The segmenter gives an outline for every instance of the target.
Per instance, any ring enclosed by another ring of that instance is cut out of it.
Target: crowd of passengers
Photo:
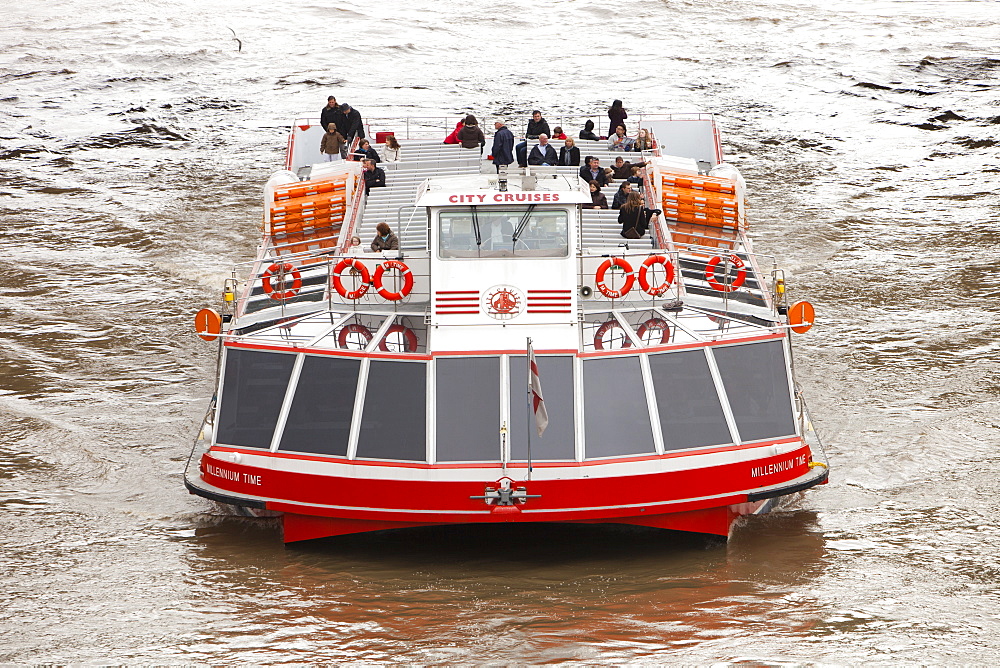
[[[573,138],[566,135],[559,125],[551,131],[540,110],[534,110],[525,130],[525,140],[515,145],[514,136],[503,120],[496,121],[494,138],[490,155],[498,173],[516,161],[519,167],[536,166],[580,166],[579,176],[588,182],[592,200],[582,208],[619,210],[619,222],[623,225],[621,236],[632,239],[641,238],[659,211],[642,207],[642,197],[632,186],[642,184],[641,170],[647,164],[643,161],[631,162],[618,155],[612,167],[602,167],[598,157],[586,156],[582,167],[580,150]],[[326,131],[321,140],[320,150],[327,161],[347,159],[350,145],[359,142],[350,157],[363,163],[362,175],[366,190],[387,185],[385,171],[377,165],[384,160],[366,138],[360,113],[347,103],[339,104],[334,96],[329,96],[327,104],[321,111],[321,125]],[[579,135],[580,139],[591,141],[607,141],[608,151],[639,152],[655,148],[651,136],[646,129],[640,128],[635,137],[628,136],[625,121],[629,117],[621,100],[616,99],[608,109],[609,136],[597,136],[593,120],[587,120]],[[459,144],[466,149],[478,149],[482,155],[486,142],[486,137],[474,115],[468,114],[444,140],[444,144]],[[398,240],[384,222],[386,235],[381,228],[371,246],[373,251],[398,249]],[[385,162],[399,162],[402,148],[393,135],[388,134],[382,148]],[[622,182],[610,205],[600,188],[613,183],[617,178]],[[550,137],[564,142],[557,152],[549,142]],[[531,140],[538,141],[529,151],[527,143]]]

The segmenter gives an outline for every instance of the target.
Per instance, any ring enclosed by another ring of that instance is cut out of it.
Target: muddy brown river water
[[[1000,514],[997,507],[1000,422],[998,135],[1000,128],[1000,5],[993,1],[800,0],[579,2],[316,3],[55,0],[45,3],[6,3],[0,41],[0,663],[709,663],[994,663],[1000,655]],[[317,114],[329,93],[356,106],[365,117],[448,117],[472,112],[487,122],[543,109],[547,117],[591,115],[598,121],[610,100],[621,97],[632,113],[700,110],[718,113],[726,153],[748,179],[756,249],[779,256],[795,296],[816,304],[819,324],[796,340],[798,374],[832,461],[831,482],[784,511],[739,527],[728,546],[695,537],[637,530],[569,528],[434,529],[329,540],[285,548],[277,524],[236,518],[185,492],[180,475],[212,388],[216,348],[193,336],[192,314],[217,300],[231,264],[251,257],[257,242],[262,183],[283,162],[284,126],[298,113]]]

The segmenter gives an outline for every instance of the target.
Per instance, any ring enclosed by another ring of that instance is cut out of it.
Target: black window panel
[[[346,457],[359,370],[361,362],[357,359],[327,356],[306,356],[302,368],[278,449]]]
[[[510,450],[512,460],[523,461],[527,460],[527,446],[528,432],[525,425],[530,425],[532,460],[575,460],[573,358],[565,356],[536,356],[543,397],[549,420],[548,426],[540,438],[537,433],[533,413],[529,419],[526,356],[513,356],[509,358],[510,370]]]
[[[721,347],[714,349],[715,359],[721,375],[740,436],[743,441],[752,441],[789,436],[795,433],[784,351],[780,341],[769,341],[758,343]]]
[[[643,380],[638,356],[629,356],[600,359],[588,359],[583,362],[585,408],[585,425],[586,457],[591,458],[650,453],[655,451]]]
[[[269,448],[286,391],[295,358],[292,354],[253,351],[236,348],[227,348],[220,408],[218,414],[217,443],[257,448]]]
[[[500,372],[499,357],[477,357],[473,358],[438,358],[436,362],[436,429],[437,461],[500,461]]]
[[[357,452],[358,458],[392,459],[414,461],[426,461],[426,362],[374,361],[370,364]]]
[[[650,355],[649,360],[665,449],[670,450],[732,443],[732,437],[727,424],[720,399],[703,350]]]

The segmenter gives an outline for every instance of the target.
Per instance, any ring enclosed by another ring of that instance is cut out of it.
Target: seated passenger
[[[608,205],[606,197],[601,191],[599,184],[595,181],[590,181],[589,186],[592,202],[591,204],[583,204],[582,209],[608,209]]]
[[[620,186],[613,199],[611,207],[613,209],[620,209],[627,199],[629,195],[633,192],[632,187],[632,182],[628,181],[624,181]]]
[[[643,184],[642,168],[638,166],[632,166],[632,173],[630,177],[628,177],[627,182],[630,182],[640,186]]]
[[[548,123],[543,118],[540,110],[534,110],[527,126],[525,136],[526,140],[535,139],[539,138],[541,134],[550,134]],[[519,167],[526,167],[527,163],[527,141],[523,141],[518,144],[515,149],[516,156]]]
[[[620,156],[615,158],[613,168],[615,178],[622,179],[626,179],[634,174],[633,173],[632,167],[642,167],[646,165],[646,163],[641,161],[639,162],[633,163],[626,161]]]
[[[370,159],[363,159],[364,166],[362,174],[365,184],[366,192],[375,187],[385,187],[386,183],[384,170],[376,166],[375,162]]]
[[[373,252],[380,252],[386,250],[399,250],[399,240],[396,234],[392,232],[388,224],[383,221],[376,226],[377,233],[370,246]]]
[[[567,137],[563,130],[560,126],[556,126],[553,131],[552,139],[564,140],[568,138]]]
[[[533,147],[527,161],[529,165],[540,166],[554,166],[559,164],[559,158],[553,146],[548,143],[548,136],[544,133],[538,136],[539,144]]]
[[[615,130],[615,134],[609,137],[608,150],[613,151],[631,151],[634,141],[635,140],[625,135],[625,128],[620,124]]]
[[[638,152],[639,151],[651,150],[654,148],[651,136],[647,130],[641,127],[639,130],[633,146],[633,150]]]
[[[485,136],[478,124],[476,117],[470,114],[465,117],[462,128],[458,133],[457,138],[462,147],[468,149],[473,149],[478,148],[481,154],[485,143]]]
[[[601,140],[600,137],[593,132],[595,125],[592,120],[588,120],[585,124],[584,128],[579,135],[580,139],[595,141]]]
[[[366,158],[371,160],[377,163],[381,161],[381,159],[377,152],[371,147],[369,140],[365,139],[361,139],[359,144],[353,155],[354,155],[356,160],[363,160]]]
[[[566,137],[564,146],[560,148],[559,157],[559,165],[564,166],[580,166],[580,152],[579,148],[575,146],[574,138]]]
[[[350,244],[347,249],[346,253],[349,255],[356,255],[361,252],[361,238],[355,235],[351,237]]]
[[[386,161],[391,163],[399,161],[401,156],[401,147],[398,141],[393,134],[390,134],[386,137],[383,149]]]
[[[604,171],[600,166],[599,159],[593,156],[586,156],[586,164],[580,170],[580,177],[588,182],[595,181],[602,187],[607,185],[607,177]]]

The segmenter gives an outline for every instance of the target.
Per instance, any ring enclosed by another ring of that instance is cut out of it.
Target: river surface
[[[993,663],[1000,654],[1000,516],[998,497],[1000,230],[1000,4],[994,1],[748,0],[578,1],[294,3],[206,0],[4,2],[0,46],[0,661],[42,663],[293,663],[328,662],[482,663]],[[251,258],[258,240],[262,183],[283,162],[284,127],[298,114],[316,115],[330,93],[356,106],[365,117],[478,115],[490,129],[496,116],[520,117],[538,106],[548,118],[589,114],[604,127],[607,103],[621,97],[632,114],[699,110],[719,113],[725,152],[748,178],[757,250],[778,255],[795,297],[812,300],[820,317],[812,332],[796,337],[796,368],[832,462],[831,482],[784,511],[739,527],[729,545],[667,533],[586,529],[421,531],[330,540],[285,549],[277,524],[229,517],[183,488],[181,472],[212,389],[216,347],[193,336],[192,314],[218,300],[231,264]]]

